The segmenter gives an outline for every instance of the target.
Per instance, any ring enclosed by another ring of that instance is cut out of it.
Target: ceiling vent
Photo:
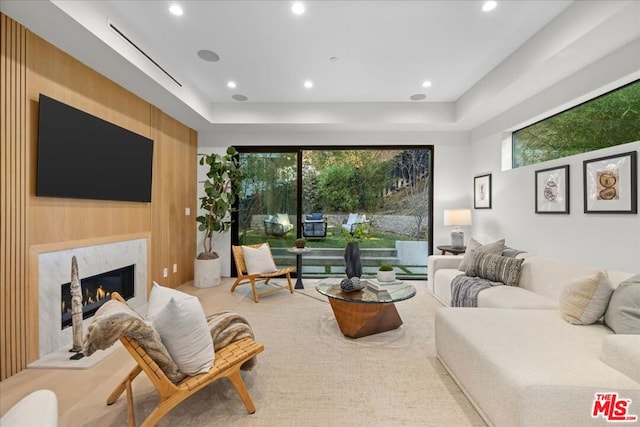
[[[170,74],[161,66],[145,52],[128,37],[119,29],[110,22],[109,23],[109,27],[114,31],[122,38],[143,55],[153,64],[176,84],[180,87],[182,87],[182,84]]]

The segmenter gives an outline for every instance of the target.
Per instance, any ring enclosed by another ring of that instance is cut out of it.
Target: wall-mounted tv
[[[152,140],[41,94],[39,100],[39,107],[36,196],[51,197],[148,202],[151,200],[153,150]]]

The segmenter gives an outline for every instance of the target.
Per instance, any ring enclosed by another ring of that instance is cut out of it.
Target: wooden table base
[[[351,302],[344,301],[333,298],[328,298],[337,322],[343,335],[353,338],[358,338],[370,335],[395,329],[401,326],[403,323],[393,303],[379,303],[375,304]]]

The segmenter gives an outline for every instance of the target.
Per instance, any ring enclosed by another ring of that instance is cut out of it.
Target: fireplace
[[[134,288],[135,278],[135,265],[130,265],[125,267],[98,274],[93,276],[81,279],[82,305],[83,319],[90,317],[98,310],[98,308],[111,298],[111,293],[118,292],[125,300],[134,297],[135,292]],[[71,295],[70,290],[71,282],[61,285],[61,323],[62,329],[72,325]]]
[[[37,260],[38,282],[38,305],[39,319],[38,323],[39,357],[42,358],[49,354],[68,347],[72,341],[72,327],[61,328],[62,285],[70,282],[71,259],[75,256],[77,260],[79,278],[90,278],[97,275],[119,269],[125,266],[134,266],[133,273],[134,277],[133,284],[135,291],[128,301],[129,306],[139,313],[146,313],[148,280],[147,275],[148,267],[147,263],[148,251],[146,237],[137,237],[127,240],[112,241],[108,238],[103,242],[93,239],[85,245],[80,241],[72,241],[69,248],[58,248],[56,244],[53,250],[39,250]],[[83,328],[86,332],[91,322],[91,316],[86,312]],[[122,290],[116,290],[124,295],[131,295]],[[84,294],[85,284],[81,279]]]

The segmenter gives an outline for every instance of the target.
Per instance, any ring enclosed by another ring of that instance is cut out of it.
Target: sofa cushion
[[[243,255],[247,271],[248,274],[267,273],[276,271],[277,268],[274,262],[272,254],[268,245],[264,244],[258,248],[255,248],[247,246],[242,246]]]
[[[636,275],[620,283],[613,293],[610,300],[608,307],[605,313],[605,323],[615,332],[619,334],[640,334],[640,275]]]
[[[495,426],[600,425],[591,418],[590,410],[595,393],[610,390],[625,391],[624,397],[640,402],[640,386],[628,376],[600,361],[602,338],[613,333],[605,326],[600,324],[581,327],[564,322],[556,310],[491,309],[487,308],[443,308],[437,311],[435,322],[435,339],[437,355],[474,403]],[[531,418],[524,418],[521,409],[534,398],[539,405]],[[559,407],[567,412],[549,412],[539,409]],[[540,422],[543,415],[546,421],[555,416],[556,423]],[[549,390],[558,392],[550,395]]]
[[[497,255],[501,255],[504,249],[505,238],[492,243],[482,245],[479,242],[472,238],[467,245],[465,254],[459,267],[459,271],[465,271],[472,259],[473,253],[477,251],[489,253]]]
[[[472,255],[472,259],[465,271],[466,276],[478,277],[497,282],[501,282],[509,286],[517,286],[520,272],[520,268],[524,259],[519,259],[497,255],[480,251],[475,251]]]
[[[451,288],[451,282],[455,276],[463,274],[459,270],[452,268],[445,269],[437,269],[433,278],[433,292],[437,299],[446,306],[450,305],[452,293]]]
[[[640,383],[640,335],[621,335],[616,334],[604,337],[602,344],[601,360],[608,365],[621,372]]]
[[[607,308],[613,290],[609,283],[606,273],[600,271],[585,277],[571,281],[564,289],[559,302],[559,308],[562,318],[569,323],[577,325],[588,325],[594,323],[603,316]]]
[[[557,301],[516,286],[494,286],[479,292],[477,300],[477,306],[488,308],[508,308],[531,309],[557,309],[558,305]]]
[[[530,255],[524,258],[520,274],[518,286],[536,293],[559,301],[560,297],[565,286],[571,281],[597,272],[600,269],[580,263],[535,255]]]

